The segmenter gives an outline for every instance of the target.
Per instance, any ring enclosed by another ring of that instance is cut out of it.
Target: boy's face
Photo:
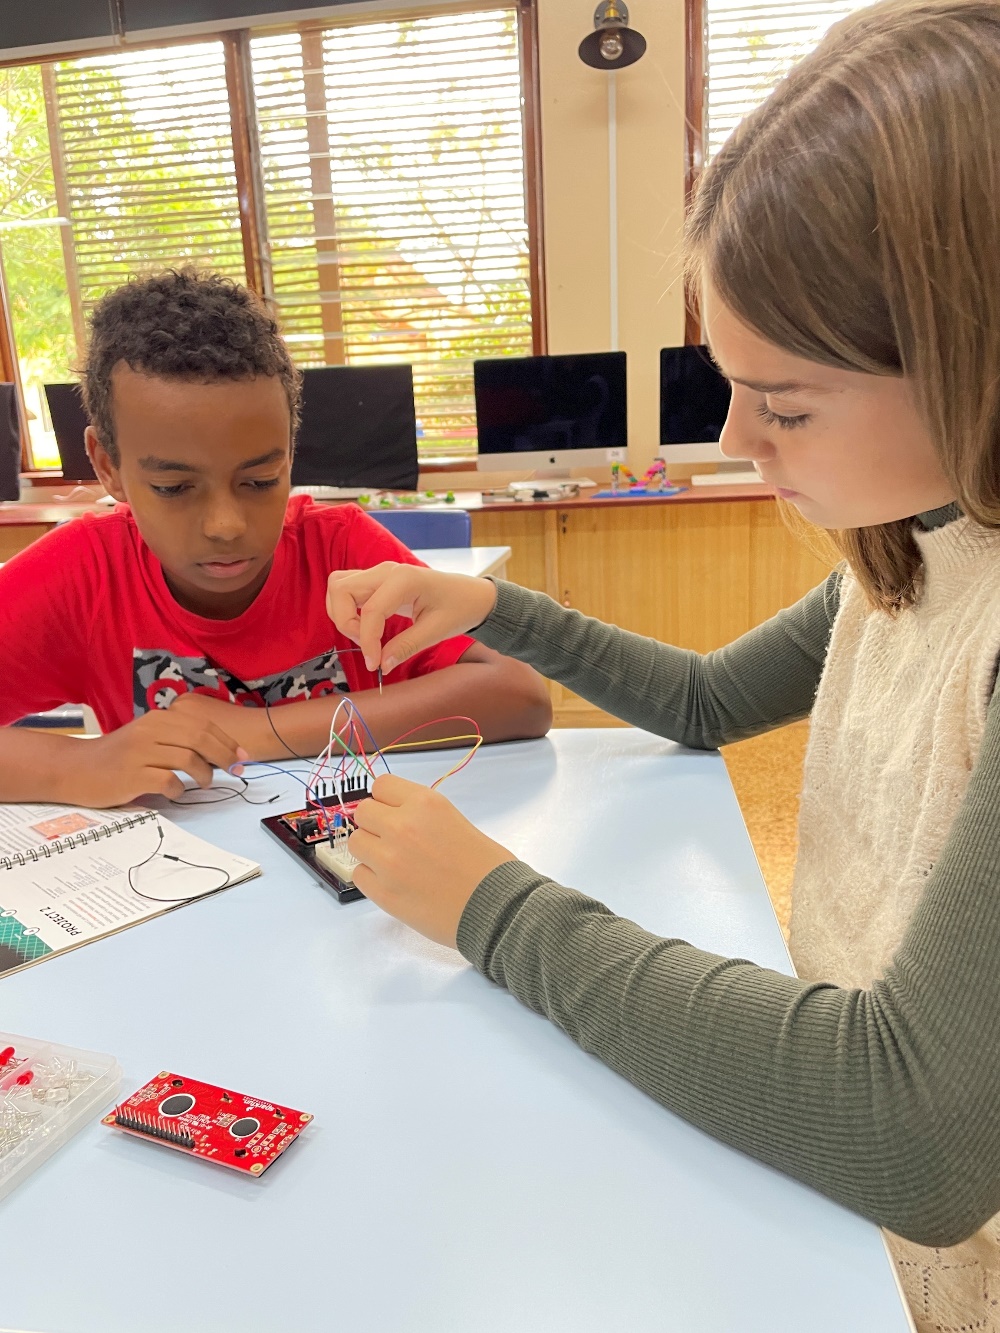
[[[203,383],[145,375],[119,363],[112,375],[112,407],[120,463],[114,464],[90,427],[87,432],[88,448],[96,473],[110,494],[130,505],[142,536],[163,567],[171,591],[184,608],[209,617],[232,618],[246,610],[265,582],[281,531],[290,487],[290,410],[279,377]]]

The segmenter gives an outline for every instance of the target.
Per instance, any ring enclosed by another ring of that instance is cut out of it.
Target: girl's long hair
[[[707,276],[730,309],[761,336],[793,354],[822,364],[878,375],[908,375],[942,467],[964,512],[983,526],[1000,529],[1000,4],[979,0],[884,0],[835,25],[813,53],[797,64],[769,98],[740,124],[702,176],[686,232],[687,277],[696,289]],[[912,603],[919,589],[922,561],[907,519],[831,534],[874,607],[893,612]]]

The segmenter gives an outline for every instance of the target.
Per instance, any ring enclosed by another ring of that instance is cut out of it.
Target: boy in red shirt
[[[416,559],[399,541],[355,505],[318,506],[303,496],[289,500],[291,458],[300,383],[272,318],[248,291],[224,279],[184,271],[128,284],[107,296],[95,309],[84,386],[89,415],[88,450],[99,479],[121,505],[105,515],[74,520],[29,547],[0,570],[0,801],[47,800],[98,807],[119,804],[151,792],[175,797],[183,789],[175,769],[207,788],[216,768],[317,753],[326,743],[333,712],[345,693],[356,701],[377,742],[385,744],[412,726],[454,713],[475,717],[487,741],[540,736],[551,723],[545,683],[529,669],[462,636],[416,656],[399,668],[381,692],[359,651],[335,629],[325,613],[325,581],[332,570]],[[91,704],[105,734],[92,741],[10,727],[17,718],[67,702]],[[426,732],[427,737],[454,734],[452,722]]]

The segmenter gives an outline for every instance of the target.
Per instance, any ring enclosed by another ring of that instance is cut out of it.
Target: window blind
[[[300,365],[412,363],[422,457],[467,456],[476,451],[471,362],[478,357],[531,353],[532,339],[516,11],[496,8],[480,12],[316,28],[253,38],[251,52],[274,295],[291,352]]]
[[[829,27],[862,5],[866,0],[706,0],[707,46],[706,160],[716,153],[738,122],[765,98],[793,63],[814,47]]]
[[[85,310],[106,292],[132,276],[190,262],[245,280],[223,46],[219,41],[56,63],[51,88],[50,142],[57,190],[63,192],[62,206],[71,226],[74,273],[68,278]]]

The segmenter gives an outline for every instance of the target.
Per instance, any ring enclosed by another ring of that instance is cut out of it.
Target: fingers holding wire
[[[384,562],[367,570],[355,571],[334,571],[328,578],[327,605],[328,614],[342,634],[361,647],[367,668],[373,671],[380,663],[382,655],[381,639],[387,618],[396,611],[393,590],[398,582],[396,571],[399,567],[392,562]]]

